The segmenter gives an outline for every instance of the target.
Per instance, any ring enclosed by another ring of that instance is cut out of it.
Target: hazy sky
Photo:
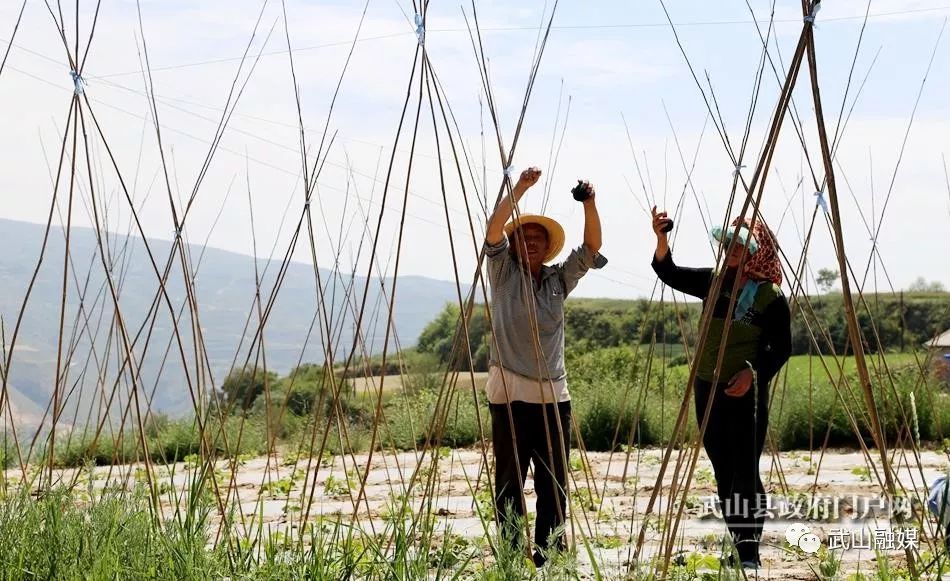
[[[515,156],[514,170],[538,164],[545,176],[524,200],[524,211],[539,211],[548,188],[551,196],[546,211],[565,225],[570,244],[581,241],[582,209],[568,194],[576,178],[587,178],[597,186],[609,267],[586,278],[576,291],[579,296],[648,297],[656,280],[649,265],[653,239],[645,209],[649,200],[672,209],[686,192],[674,247],[679,263],[706,264],[713,260],[702,216],[721,221],[726,212],[734,169],[676,41],[659,2],[560,1]],[[234,78],[247,83],[199,187],[185,229],[188,240],[247,254],[253,253],[248,193],[253,204],[258,256],[283,255],[303,204],[298,118],[281,2],[236,0],[142,0],[140,7],[172,197],[177,207],[194,191]],[[816,31],[822,97],[830,132],[837,128],[850,75],[851,84],[844,110],[850,117],[835,158],[846,248],[854,269],[863,275],[871,253],[871,231],[880,222],[878,288],[905,287],[919,275],[949,285],[950,196],[942,157],[950,145],[950,38],[937,42],[950,8],[948,0],[874,1],[852,73],[867,2],[825,0]],[[337,134],[315,191],[317,256],[322,266],[332,267],[338,255],[343,270],[351,269],[364,230],[364,211],[375,231],[386,173],[417,45],[411,2],[371,1],[329,125]],[[73,86],[62,40],[44,1],[30,0],[0,81],[0,217],[44,223]],[[145,62],[135,1],[104,0],[85,67],[86,92],[149,236],[167,239],[173,235],[169,196],[140,63]],[[666,1],[689,60],[708,93],[711,83],[730,144],[739,148],[753,93],[763,44],[746,1]],[[472,168],[465,167],[466,189],[479,237],[484,221],[476,191],[494,202],[502,177],[502,166],[463,12],[473,24],[471,4],[430,2],[425,46],[456,118]],[[363,12],[364,3],[286,0],[287,26],[309,148],[316,150],[334,90]],[[478,17],[505,147],[511,144],[542,22],[550,13],[552,2],[477,2]],[[399,273],[450,279],[454,276],[430,113],[424,101],[412,168]],[[791,260],[797,261],[815,204],[814,187],[801,144],[788,118],[764,194],[763,211]],[[392,274],[417,101],[414,84],[405,130],[397,149],[380,236],[379,263]],[[450,218],[461,280],[471,281],[476,256],[462,193],[443,131],[440,135]],[[129,210],[101,141],[89,126],[95,193],[111,229],[127,230]],[[769,54],[780,75],[789,61],[802,27],[800,1],[779,0]],[[743,175],[750,180],[779,91],[779,79],[767,64],[753,121]],[[807,67],[803,69],[794,99],[815,170],[822,179]],[[836,265],[829,231],[820,220],[808,253],[808,273]],[[0,0],[0,54],[6,50],[22,0]],[[81,156],[74,224],[91,224],[85,161]],[[85,50],[96,3],[83,0],[80,11],[81,52]],[[898,169],[898,157],[934,47],[936,52]],[[750,0],[764,35],[773,3]],[[62,4],[70,47],[77,35],[73,3]],[[699,147],[690,188],[683,165],[691,166]],[[250,40],[250,57],[239,74],[240,58]],[[309,246],[302,245],[295,259],[309,261]],[[356,269],[366,271],[366,249]]]

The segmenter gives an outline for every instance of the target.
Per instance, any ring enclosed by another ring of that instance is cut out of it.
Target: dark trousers
[[[570,445],[571,407],[569,401],[556,404],[534,404],[522,402],[511,402],[511,419],[506,404],[490,404],[495,472],[495,502],[496,514],[502,534],[516,545],[523,536],[523,530],[513,525],[517,517],[524,517],[523,485],[527,477],[529,462],[533,464],[535,489],[537,496],[537,513],[534,539],[536,544],[543,548],[563,549],[563,535],[559,535],[550,546],[551,534],[564,523],[567,512],[567,455]]]
[[[741,397],[732,397],[725,394],[726,384],[720,384],[714,388],[711,383],[697,379],[695,383],[695,396],[697,422],[700,428],[710,397],[713,397],[711,413],[703,439],[704,448],[712,463],[723,516],[735,543],[741,561],[759,561],[759,545],[764,523],[764,514],[767,506],[765,492],[759,473],[759,460],[763,452],[768,424],[768,381],[760,381]]]

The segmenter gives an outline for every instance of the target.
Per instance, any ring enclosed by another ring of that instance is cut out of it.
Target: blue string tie
[[[85,82],[81,75],[75,70],[71,70],[70,75],[73,81],[74,85],[74,92],[76,95],[80,95],[84,93],[84,88]]]
[[[416,34],[419,46],[424,44],[425,36],[424,19],[419,13],[415,14]]]

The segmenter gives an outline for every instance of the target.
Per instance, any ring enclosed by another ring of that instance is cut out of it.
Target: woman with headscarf
[[[712,316],[705,344],[697,355],[695,389],[695,411],[700,427],[710,404],[710,415],[703,437],[703,445],[712,464],[723,515],[736,547],[739,559],[744,567],[757,568],[760,564],[759,547],[767,503],[759,471],[759,460],[763,451],[768,423],[769,383],[789,358],[791,351],[790,310],[781,289],[782,275],[775,238],[760,216],[755,221],[735,219],[728,229],[714,228],[712,235],[727,251],[718,297],[709,296],[717,273],[711,268],[687,268],[674,264],[667,236],[671,222],[666,213],[654,208],[652,225],[658,241],[651,265],[661,281],[676,290],[703,299],[704,309],[712,309]],[[725,343],[721,362],[718,354]]]

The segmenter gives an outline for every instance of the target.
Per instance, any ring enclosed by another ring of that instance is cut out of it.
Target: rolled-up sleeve
[[[509,250],[509,243],[507,237],[502,237],[502,239],[498,244],[492,245],[486,241],[484,245],[484,250],[488,266],[489,282],[492,287],[497,287],[507,281],[514,269],[513,264],[513,259],[510,255]]]
[[[563,281],[565,288],[565,295],[569,294],[576,286],[578,282],[591,268],[598,269],[597,255],[585,245],[573,249],[567,259],[557,267]]]

